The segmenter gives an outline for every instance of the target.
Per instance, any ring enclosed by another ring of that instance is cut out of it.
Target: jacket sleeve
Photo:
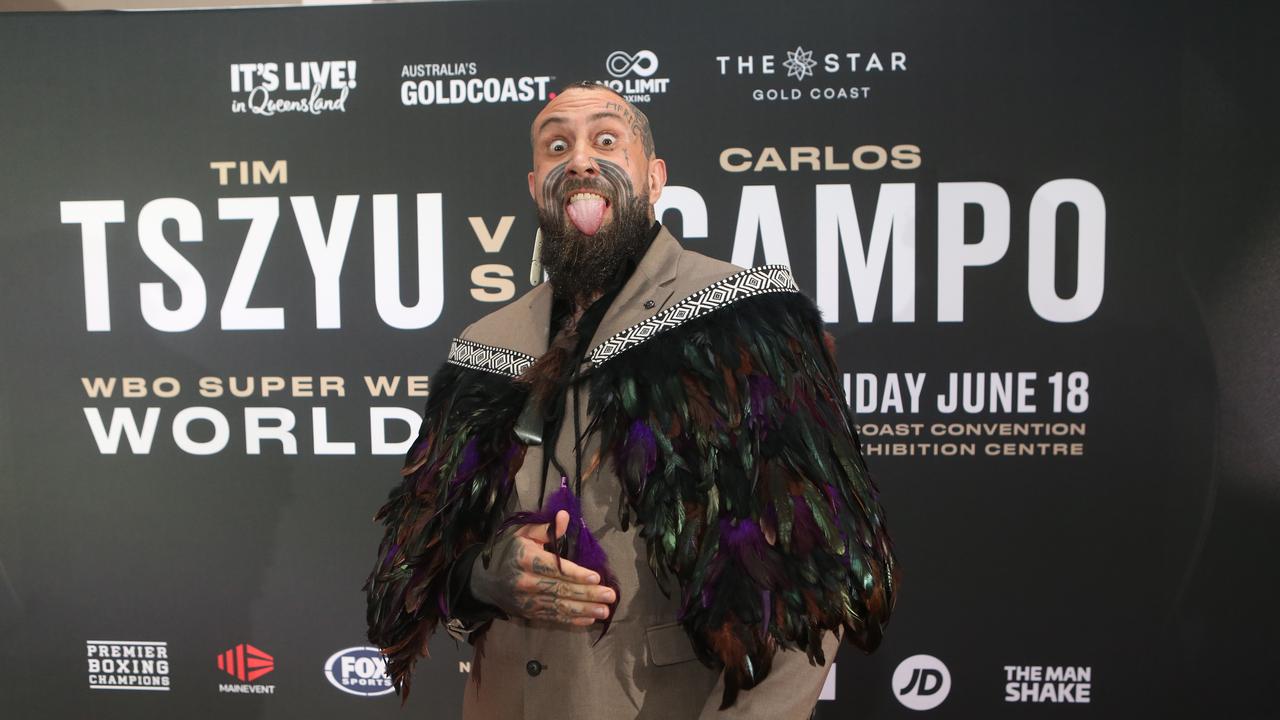
[[[449,611],[445,624],[446,631],[459,642],[474,642],[493,620],[500,618],[507,619],[507,615],[501,609],[481,601],[472,594],[470,588],[470,581],[476,559],[480,556],[485,546],[481,543],[476,543],[463,550],[459,556],[452,564],[444,590]]]
[[[774,659],[768,681],[741,695],[731,708],[719,710],[723,695],[725,679],[723,673],[699,714],[699,720],[752,720],[758,718],[769,718],[775,720],[810,720],[828,675],[832,670],[839,644],[839,640],[832,631],[824,634],[822,645],[826,659],[824,663],[814,664],[804,652],[796,650],[778,652]]]

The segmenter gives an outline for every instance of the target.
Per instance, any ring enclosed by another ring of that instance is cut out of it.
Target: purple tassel
[[[570,488],[566,478],[562,476],[560,487],[545,500],[541,509],[536,512],[521,512],[513,514],[502,523],[499,532],[513,525],[549,524],[552,535],[555,531],[555,518],[560,509],[569,512],[569,520],[566,530],[566,536],[569,542],[565,558],[585,568],[595,572],[601,577],[601,584],[613,589],[615,600],[609,604],[610,609],[609,616],[599,622],[603,625],[601,634],[593,643],[598,643],[608,630],[621,597],[620,587],[617,579],[610,567],[606,553],[584,523],[579,499]],[[554,547],[558,538],[552,536],[550,545]],[[558,568],[560,558],[557,553]]]

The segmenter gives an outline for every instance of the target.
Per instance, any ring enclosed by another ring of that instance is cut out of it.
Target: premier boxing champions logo
[[[721,76],[745,77],[753,81],[764,80],[765,84],[752,86],[748,92],[753,100],[765,102],[812,101],[856,101],[870,98],[874,85],[881,77],[907,72],[907,52],[895,50],[818,51],[799,44],[783,53],[762,54],[719,55],[714,58]]]
[[[231,111],[237,114],[248,113],[263,116],[271,116],[283,113],[297,113],[315,115],[334,111],[345,112],[347,99],[357,84],[357,62],[353,60],[326,60],[322,61],[236,63],[230,66],[230,84],[233,97]]]
[[[86,644],[87,663],[89,687],[96,690],[129,690],[166,692],[170,690],[170,668],[166,641],[126,641],[88,640]]]
[[[605,67],[611,79],[597,81],[623,96],[628,101],[634,103],[646,103],[652,101],[653,96],[663,94],[667,91],[671,79],[663,77],[653,77],[657,72],[659,65],[658,55],[649,50],[641,50],[633,54],[622,50],[617,50],[608,55],[605,62]]]

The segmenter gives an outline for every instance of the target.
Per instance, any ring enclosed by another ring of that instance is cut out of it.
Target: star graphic
[[[788,77],[792,77],[802,81],[808,76],[813,75],[812,69],[817,63],[812,58],[812,51],[806,51],[800,45],[793,51],[787,51],[787,60],[783,62],[783,66],[787,68],[788,72]]]

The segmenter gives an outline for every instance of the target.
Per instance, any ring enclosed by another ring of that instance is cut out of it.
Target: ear
[[[648,183],[648,187],[650,202],[656,204],[667,182],[667,172],[665,161],[659,158],[654,158],[649,162]]]
[[[537,202],[537,196],[535,192],[535,175],[533,171],[530,171],[528,175],[528,185],[530,196],[534,201],[536,205]]]

